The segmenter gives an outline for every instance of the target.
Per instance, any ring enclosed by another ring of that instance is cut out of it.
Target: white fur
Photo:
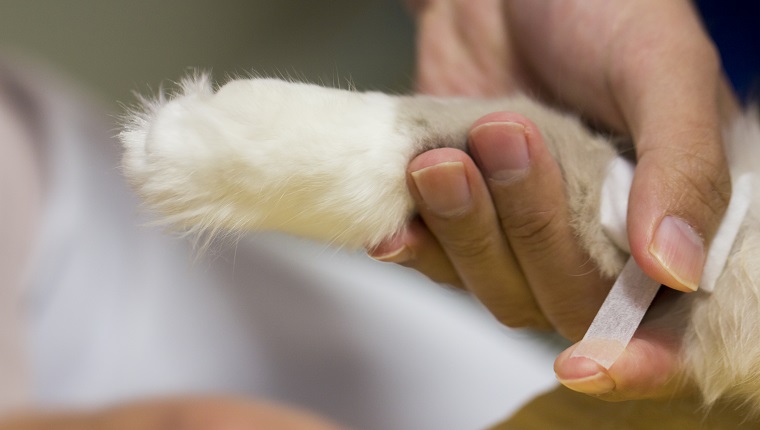
[[[215,93],[206,75],[184,81],[179,92],[170,98],[146,103],[144,109],[132,113],[120,137],[125,147],[124,171],[145,201],[165,216],[166,221],[195,233],[203,231],[278,230],[350,247],[371,246],[399,231],[414,209],[405,184],[405,169],[412,156],[438,142],[463,148],[467,127],[480,115],[499,109],[515,110],[529,116],[540,127],[551,152],[560,164],[567,187],[572,223],[582,243],[604,274],[613,275],[620,271],[625,256],[603,232],[599,217],[599,197],[605,170],[615,153],[610,142],[588,132],[577,120],[550,110],[524,98],[495,101],[471,101],[390,96],[377,93],[359,93],[269,79],[232,80]],[[760,408],[760,344],[755,337],[760,327],[760,199],[756,186],[753,202],[714,293],[698,292],[680,298],[680,310],[667,317],[673,325],[689,320],[683,345],[685,364],[708,404],[721,397],[734,396]],[[756,112],[749,112],[727,135],[727,147],[733,175],[760,169],[760,132]]]
[[[414,204],[406,191],[405,169],[412,150],[407,138],[394,130],[395,99],[380,93],[359,93],[270,79],[233,80],[215,93],[207,76],[185,80],[180,92],[170,99],[147,104],[146,112],[134,114],[120,137],[126,149],[123,165],[125,172],[148,203],[166,216],[166,221],[190,230],[277,230],[350,247],[371,246],[401,229]]]

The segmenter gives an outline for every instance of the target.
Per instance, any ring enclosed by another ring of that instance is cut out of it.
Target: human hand
[[[468,144],[473,157],[455,149],[440,149],[421,154],[409,164],[409,189],[417,204],[420,215],[403,234],[373,250],[372,255],[381,260],[395,262],[422,271],[435,280],[470,290],[504,325],[556,330],[568,339],[580,340],[609,290],[613,280],[602,277],[579,242],[572,226],[560,168],[550,154],[536,125],[522,115],[498,111],[475,122],[470,130]],[[682,371],[678,357],[682,324],[663,324],[663,318],[651,318],[638,332],[623,356],[608,372],[587,359],[569,358],[572,348],[563,353],[556,363],[557,376],[569,387],[608,399],[662,396],[673,393]],[[663,309],[672,304],[665,301],[657,306]],[[667,320],[668,312],[659,311]]]
[[[0,419],[0,430],[92,430],[109,429],[174,430],[180,429],[193,430],[243,429],[334,430],[338,427],[304,412],[278,406],[237,399],[209,398],[163,400],[132,404],[95,412],[47,413],[29,413],[12,418]]]
[[[418,88],[423,92],[439,95],[492,96],[520,89],[542,96],[547,101],[565,106],[608,129],[631,135],[635,143],[638,163],[629,204],[629,237],[633,258],[650,277],[676,290],[691,291],[697,289],[705,259],[705,251],[717,228],[730,196],[730,182],[721,140],[722,122],[737,111],[735,99],[723,78],[717,54],[688,0],[669,1],[579,0],[575,1],[419,0],[410,2],[418,15],[419,29]]]
[[[722,77],[717,56],[688,2],[554,1],[545,2],[484,0],[413,1],[419,24],[418,86],[421,91],[439,95],[492,96],[522,89],[574,110],[612,130],[628,133],[635,139],[638,162],[629,208],[629,238],[634,258],[649,276],[676,289],[690,291],[698,285],[706,248],[717,227],[730,194],[730,184],[720,137],[721,121],[735,111],[735,102]],[[422,194],[412,180],[411,190],[421,208],[422,222],[414,222],[406,235],[375,250],[375,255],[416,268],[436,280],[462,286],[471,291],[504,323],[511,326],[551,327],[573,340],[585,331],[609,286],[588,264],[569,230],[565,210],[561,184],[540,154],[542,144],[528,134],[530,172],[505,185],[488,177],[494,171],[483,161],[521,158],[515,151],[503,147],[513,145],[514,137],[506,137],[513,125],[498,125],[472,130],[470,146],[487,180],[481,179],[474,164],[464,154],[438,151],[420,155],[409,167],[430,188]],[[671,393],[680,368],[678,335],[681,328],[661,324],[650,330],[643,326],[622,358],[608,372],[589,360],[569,357],[569,349],[556,362],[557,376],[572,388],[611,399],[648,397]],[[462,175],[469,193],[468,208],[445,217],[431,217],[429,200],[442,202],[456,197],[455,189],[463,190]],[[501,133],[501,149],[493,136]],[[490,118],[499,124],[505,118]]]

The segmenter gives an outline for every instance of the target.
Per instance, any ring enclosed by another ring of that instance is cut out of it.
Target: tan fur
[[[690,323],[687,327],[683,348],[687,368],[702,393],[705,403],[710,405],[722,398],[734,399],[747,404],[753,415],[757,415],[760,410],[760,322],[760,193],[755,182],[750,209],[732,249],[726,266],[719,278],[714,293],[697,292],[689,301],[684,300],[684,304],[690,306]],[[756,109],[752,109],[737,121],[726,134],[727,153],[732,169],[732,177],[749,170],[760,175],[760,118]]]
[[[626,257],[603,232],[599,219],[602,182],[616,153],[611,142],[600,136],[592,134],[576,117],[548,108],[525,96],[518,96],[502,99],[447,99],[418,96],[403,98],[399,106],[398,116],[400,124],[417,144],[416,154],[436,147],[449,146],[466,150],[466,136],[469,126],[480,117],[495,111],[510,111],[519,113],[531,119],[539,128],[551,153],[558,162],[564,178],[573,225],[583,245],[597,264],[602,274],[609,277],[617,275],[622,269]]]

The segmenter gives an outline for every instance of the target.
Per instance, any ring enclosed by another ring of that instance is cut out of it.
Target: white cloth
[[[275,235],[255,235],[196,259],[184,241],[143,225],[136,202],[118,175],[115,143],[92,124],[92,112],[80,110],[70,99],[47,100],[49,129],[53,137],[47,148],[49,190],[42,233],[27,294],[29,337],[35,399],[39,404],[62,406],[94,406],[165,394],[218,393],[263,397],[305,407],[348,425],[364,429],[478,429],[505,417],[527,400],[555,384],[552,364],[558,345],[502,328],[479,306],[459,293],[434,286],[418,274],[357,255],[347,255],[315,244]]]

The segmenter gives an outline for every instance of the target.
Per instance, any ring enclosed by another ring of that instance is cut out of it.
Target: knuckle
[[[477,260],[484,259],[492,254],[497,247],[501,238],[498,234],[488,231],[477,232],[472,231],[467,234],[463,234],[459,235],[455,238],[447,238],[441,239],[442,245],[449,255],[455,258],[471,260]]]
[[[521,247],[525,247],[541,249],[546,249],[552,246],[558,235],[555,227],[560,218],[560,210],[556,208],[543,209],[519,213],[505,214],[501,214],[501,223],[507,236],[511,241],[519,241]]]
[[[731,183],[730,176],[726,167],[725,160],[722,156],[710,156],[714,151],[702,151],[701,150],[678,150],[677,154],[668,158],[673,161],[669,169],[671,173],[672,185],[674,189],[681,191],[681,199],[685,201],[677,202],[695,210],[700,214],[706,214],[717,220],[721,217],[730,200],[731,192]]]

